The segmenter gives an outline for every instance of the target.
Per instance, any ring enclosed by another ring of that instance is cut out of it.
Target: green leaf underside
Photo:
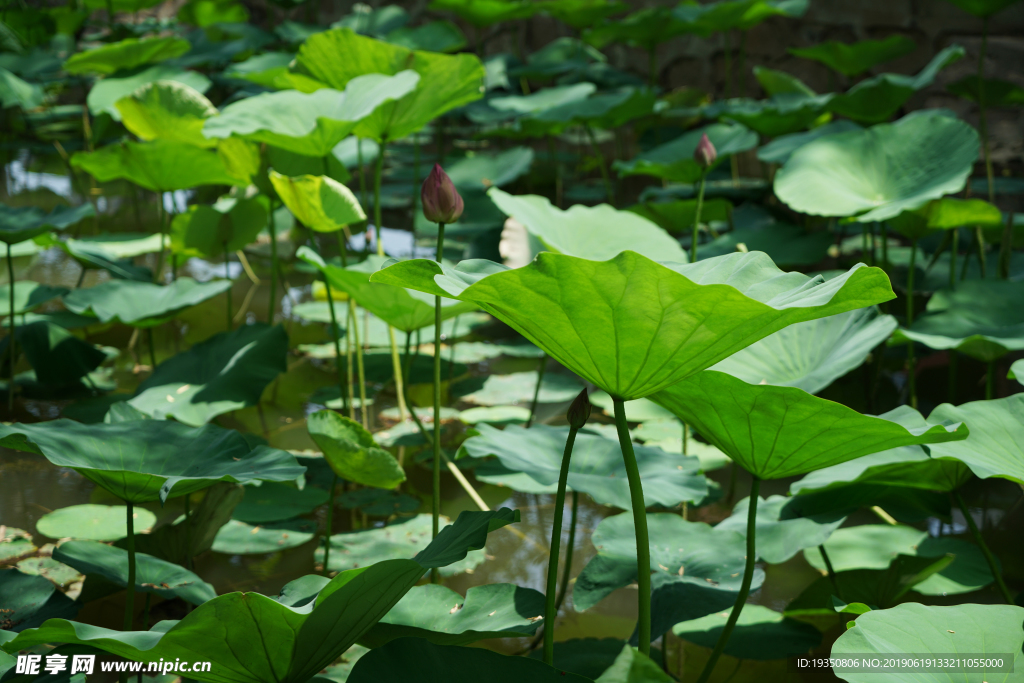
[[[961,420],[971,425],[971,432],[967,439],[959,443],[937,444],[930,448],[933,457],[954,458],[966,464],[980,478],[1001,477],[1024,485],[1024,393],[1018,393],[1002,399],[972,402],[956,406],[945,404],[938,406],[930,415],[931,420]]]

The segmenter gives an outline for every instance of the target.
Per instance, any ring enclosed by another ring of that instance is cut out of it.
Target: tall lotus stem
[[[226,291],[226,299],[227,331],[231,331],[233,327],[232,294],[230,270],[230,260],[227,246],[227,242],[223,242],[224,260],[224,274],[229,283],[229,287]]]
[[[694,264],[697,260],[699,225],[705,190],[706,175],[717,158],[717,151],[705,132],[694,150],[694,159],[702,169],[699,183],[692,235],[690,257],[690,262]]]
[[[322,575],[327,577],[329,570],[329,559],[331,547],[332,526],[333,520],[335,497],[338,476],[335,472],[332,479],[332,483],[330,487],[330,495],[328,503],[326,522],[326,532],[324,558],[323,562]]]
[[[543,642],[543,658],[545,663],[552,665],[554,653],[554,624],[558,607],[556,591],[558,583],[558,565],[567,480],[572,451],[578,430],[584,426],[591,413],[592,408],[587,396],[587,390],[583,389],[569,408],[567,416],[570,427],[562,459],[558,482],[554,512],[546,585]],[[567,562],[571,560],[571,553]]]
[[[906,325],[908,330],[914,322],[914,290],[915,268],[917,249],[917,238],[911,241],[911,252],[907,277],[907,300]],[[916,364],[913,341],[908,342],[907,359],[908,386],[910,406],[917,409],[916,381]]]
[[[1011,605],[1015,604],[1011,594],[1005,582],[995,557],[983,539],[977,525],[959,491],[953,491],[953,495],[964,516],[969,529],[975,541],[982,551],[997,585],[1007,603]]]
[[[559,610],[566,595],[571,572],[574,551],[576,530],[578,516],[579,498],[577,491],[572,491],[571,498],[571,507],[569,529],[569,534],[564,564],[563,573],[555,606],[555,611]]]
[[[642,484],[625,414],[624,402],[621,398],[613,397],[615,420],[628,480],[636,539],[637,557],[638,613],[639,651],[649,657],[651,640],[651,597],[650,552],[645,500],[643,495]]]
[[[353,300],[350,296],[349,303],[349,317],[350,329],[352,333],[354,345],[356,349],[356,365],[358,380],[361,411],[361,420],[362,426],[369,431],[368,420],[368,409],[365,376],[365,369],[363,355],[363,348],[360,340],[358,323],[355,310],[355,305]]]
[[[835,590],[836,596],[842,599],[842,594],[840,590],[837,578],[836,573],[826,550],[823,544],[818,547],[824,561],[830,582]]]
[[[539,367],[537,380],[533,397],[531,404],[530,414],[525,427],[528,428],[532,425],[535,418],[539,400],[539,396],[541,389],[546,367],[548,360],[548,356],[545,352],[541,358]]]
[[[184,518],[183,522],[185,534],[185,567],[191,572],[193,564],[192,555],[191,524],[190,495],[184,496]]]
[[[271,261],[270,287],[269,296],[267,321],[268,325],[273,325],[277,303],[276,298],[277,276],[277,260],[278,262],[276,227],[274,211],[274,203],[271,199],[269,213],[268,230],[270,239]]]
[[[132,501],[126,501],[126,511],[128,570],[126,589],[126,596],[125,611],[123,623],[123,630],[128,631],[132,630],[134,611],[134,604],[136,580],[136,563],[134,529],[134,510]]]
[[[343,357],[341,352],[339,328],[334,303],[331,285],[325,273],[324,280],[331,324],[332,329],[331,333],[335,354],[335,365],[339,390],[339,396],[342,403],[342,413],[348,412],[346,385],[346,377],[343,368]]]
[[[9,369],[8,396],[8,410],[10,414],[13,410],[13,401],[15,377],[16,349],[16,341],[15,290],[15,280],[11,249],[11,244],[7,242],[6,254],[9,282],[9,308],[8,312],[9,318]]]
[[[755,536],[756,530],[756,513],[759,496],[760,479],[754,475],[751,486],[751,494],[749,500],[746,539],[746,560],[744,574],[736,601],[724,627],[708,660],[698,679],[697,683],[706,683],[710,677],[719,658],[733,631],[748,596],[755,568],[756,552]]]

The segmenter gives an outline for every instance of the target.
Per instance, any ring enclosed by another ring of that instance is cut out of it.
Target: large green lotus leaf
[[[729,607],[734,603],[742,578],[745,554],[745,542],[742,536],[730,531],[719,531],[704,523],[685,521],[677,513],[648,514],[652,574],[652,637],[657,638],[676,623],[705,616]],[[636,543],[632,514],[628,512],[603,519],[594,530],[592,540],[597,552],[576,579],[572,596],[574,608],[580,611],[589,609],[616,590],[636,582]],[[764,572],[757,568],[753,577],[752,590],[758,590],[764,579]]]
[[[967,439],[961,443],[937,444],[929,448],[933,456],[954,458],[963,462],[980,478],[1003,477],[1024,485],[1024,392],[1001,399],[971,402],[957,406],[946,404],[939,405],[930,415],[931,420],[962,420],[971,424],[971,432]]]
[[[553,666],[595,681],[619,660],[627,645],[626,641],[618,638],[594,638],[575,638],[563,641],[555,641]],[[528,655],[534,659],[542,659],[542,650],[535,650]],[[634,647],[629,649],[635,652]]]
[[[525,474],[530,480],[527,485],[530,493],[555,493],[568,432],[567,427],[554,427],[538,424],[528,429],[514,426],[501,430],[481,423],[476,428],[478,435],[466,440],[460,448],[459,458],[464,455],[475,458],[497,457],[498,463],[479,465],[474,472],[478,480],[489,483],[504,484],[516,489],[515,478],[505,479],[511,474]],[[631,509],[626,473],[618,441],[582,432],[577,435],[570,463],[568,486],[571,490],[586,493],[598,503],[626,510]],[[698,473],[700,466],[697,458],[684,458],[666,453],[659,448],[636,446],[635,451],[641,475],[646,483],[644,493],[646,506],[674,507],[682,501],[696,502],[705,498],[708,492],[706,480]]]
[[[92,152],[78,152],[71,157],[72,166],[85,171],[101,182],[123,179],[150,190],[160,192],[187,189],[203,185],[223,185],[246,186],[249,182],[249,175],[240,172],[223,150],[211,151],[173,140],[158,139],[151,142],[139,143],[128,141],[109,145]]]
[[[804,517],[794,512],[791,497],[775,495],[758,501],[755,538],[758,557],[771,564],[783,563],[805,548],[819,546],[844,522],[846,515],[836,512],[820,515]],[[734,505],[732,515],[715,526],[718,531],[731,531],[746,537],[747,516],[750,499],[746,498]]]
[[[748,604],[743,607],[734,630],[725,645],[723,653],[740,659],[759,660],[783,659],[796,655],[805,654],[821,643],[821,633],[812,625],[793,619],[762,605]],[[732,608],[700,618],[676,624],[672,629],[673,634],[680,638],[708,648],[714,647],[724,627]]]
[[[907,526],[882,524],[851,527],[838,530],[824,544],[834,571],[843,572],[858,569],[885,569],[899,554],[939,559],[950,552],[956,557],[951,564],[914,586],[915,591],[924,595],[949,595],[966,593],[983,588],[994,581],[987,563],[978,546],[963,540],[947,537],[930,537],[928,533]],[[826,566],[818,547],[810,547],[803,552],[808,562],[819,571],[826,571]]]
[[[916,319],[910,329],[899,329],[889,343],[895,344],[913,341],[938,350],[953,349],[984,362],[994,361],[1013,351],[1024,349],[1024,311],[1019,303],[1024,295],[1024,282],[997,280],[968,280],[957,284],[957,289],[937,292],[928,302],[925,314]]]
[[[899,446],[933,444],[967,439],[969,426],[962,421],[954,422],[934,414],[931,423],[909,407],[903,406],[878,417],[861,414],[843,405],[813,396],[800,389],[767,385],[751,385],[723,372],[705,371],[659,392],[653,399],[673,412],[702,436],[750,472],[763,479],[781,478],[805,473]]]
[[[671,683],[676,680],[665,671],[660,665],[631,645],[622,643],[622,648],[615,658],[599,676],[595,676],[595,683]],[[557,653],[554,658],[557,662]]]
[[[85,504],[61,508],[46,514],[38,520],[36,529],[41,535],[55,539],[71,538],[81,540],[104,541],[114,541],[127,536],[126,508],[122,506],[112,506]],[[135,533],[147,533],[157,521],[155,515],[144,508],[135,508],[133,512],[133,527]]]
[[[256,525],[252,525],[236,520],[230,520],[218,530],[212,548],[214,552],[233,555],[258,554],[274,553],[303,545],[314,538],[316,530],[316,521],[298,519]]]
[[[415,672],[416,683],[479,683],[482,679],[492,683],[521,683],[526,680],[535,683],[589,683],[589,679],[553,667],[531,658],[505,655],[483,648],[437,645],[420,638],[400,638],[371,651],[359,659],[347,679],[347,683],[407,683],[411,672]],[[471,0],[474,5],[480,0]]]
[[[890,220],[889,227],[912,240],[924,237],[933,231],[978,225],[984,228],[1001,230],[1004,223],[1002,215],[997,207],[985,201],[977,199],[958,199],[949,197],[930,201],[920,208],[904,212]]]
[[[983,95],[986,106],[1001,106],[1006,107],[1024,104],[1024,89],[1018,85],[1004,80],[987,78],[982,80],[974,74],[961,79],[947,86],[947,90],[956,95],[975,102],[979,101]]]
[[[272,51],[268,51],[253,56],[239,62],[232,63],[223,71],[224,77],[244,79],[262,86],[273,89],[287,89],[294,86],[288,81],[289,75],[288,68],[295,57],[295,53]],[[296,88],[304,92],[308,90],[303,88]]]
[[[393,489],[406,479],[405,472],[391,453],[379,447],[370,433],[357,422],[330,410],[320,410],[307,417],[307,428],[312,439],[322,451],[327,462],[336,474],[346,480],[364,486]]]
[[[159,82],[175,82],[187,86],[201,94],[207,92],[213,83],[201,73],[166,64],[159,64],[130,75],[105,78],[95,83],[88,93],[86,99],[86,104],[93,115],[104,113],[111,115],[116,120],[120,120],[121,114],[116,105],[118,101],[133,94],[138,89],[148,84]]]
[[[530,171],[535,155],[531,147],[519,146],[494,154],[479,153],[451,162],[446,162],[446,171],[453,184],[459,189],[465,191],[480,190],[507,185]]]
[[[268,214],[262,202],[258,198],[244,199],[224,197],[212,205],[192,205],[186,211],[175,216],[171,223],[170,236],[171,250],[183,256],[214,257],[240,250],[255,241],[261,230],[266,227]]]
[[[886,341],[897,326],[896,319],[889,315],[880,315],[875,309],[867,308],[789,326],[745,348],[715,365],[711,369],[730,374],[750,384],[765,384],[796,387],[812,394],[820,392],[837,379],[860,366],[875,347]]]
[[[775,176],[774,188],[779,199],[797,211],[814,215],[855,217],[862,222],[880,221],[896,216],[906,210],[918,208],[930,200],[960,191],[964,186],[979,152],[979,136],[972,127],[940,110],[924,110],[910,114],[892,124],[880,124],[867,129],[820,137],[797,149]]]
[[[670,7],[647,7],[634,12],[625,17],[606,21],[587,30],[584,34],[584,40],[594,46],[600,48],[612,43],[624,43],[650,50],[659,44],[682,34],[694,31],[692,26],[676,17]]]
[[[1008,7],[1020,0],[948,0],[968,13],[980,18],[987,18]]]
[[[803,227],[780,221],[766,211],[746,205],[733,211],[734,228],[700,247],[698,254],[698,260],[741,251],[760,251],[768,254],[776,264],[786,270],[798,270],[802,267],[807,268],[819,263],[826,257],[835,240],[834,236],[825,230],[809,231]]]
[[[1016,381],[1024,386],[1024,359],[1022,359],[1014,362],[1010,367],[1007,378]]]
[[[13,207],[0,203],[0,240],[9,246],[26,241],[50,231],[60,231],[88,217],[95,216],[95,210],[92,204],[88,202],[77,207],[59,206],[48,214],[36,207]],[[0,254],[6,257],[6,250],[0,250]],[[16,284],[16,297],[18,287]]]
[[[43,455],[54,465],[73,468],[98,485],[128,502],[139,503],[161,500],[201,490],[220,480],[244,483],[252,481],[292,481],[305,471],[288,452],[260,445],[252,447],[239,432],[208,425],[195,429],[176,422],[149,419],[108,424],[83,424],[65,419],[31,424],[0,425],[0,442],[4,447]]]
[[[202,93],[186,84],[168,80],[145,84],[128,96],[117,101],[115,105],[121,116],[121,121],[128,130],[142,140],[148,141],[160,138],[170,139],[202,147],[215,147],[217,141],[204,138],[202,131],[205,120],[218,114],[217,109]]]
[[[254,524],[287,520],[310,513],[316,508],[327,503],[331,495],[326,490],[309,486],[300,490],[289,484],[273,482],[265,482],[258,486],[245,486],[245,494],[232,513],[232,518],[244,522]]]
[[[45,91],[41,85],[26,81],[4,68],[0,68],[0,104],[4,108],[20,107],[24,112],[41,106],[45,99]]]
[[[406,637],[422,638],[432,643],[442,645],[466,645],[484,639],[510,637],[525,637],[533,635],[542,620],[544,609],[544,595],[538,591],[506,583],[496,583],[469,588],[465,597],[442,585],[430,584],[413,588],[382,619],[360,638],[360,643],[368,647],[376,648],[396,639]]]
[[[402,27],[390,32],[386,36],[387,42],[401,46],[411,50],[420,50],[432,52],[449,53],[457,52],[466,47],[467,43],[465,35],[457,25],[449,21],[432,21],[416,27]]]
[[[697,114],[705,118],[741,124],[760,135],[772,138],[805,130],[827,118],[826,108],[833,94],[813,95],[802,92],[784,92],[763,100],[756,100],[748,98],[735,98],[722,100],[696,109],[687,109],[679,112],[683,114]]]
[[[149,632],[121,632],[55,618],[3,645],[5,650],[13,651],[43,643],[63,643],[88,645],[124,658],[142,662],[183,660],[212,662],[211,671],[191,673],[192,679],[214,683],[305,683],[349,648],[362,634],[388,612],[428,569],[464,556],[469,549],[482,547],[489,531],[518,520],[518,513],[505,508],[495,512],[464,512],[454,525],[447,526],[416,559],[389,560],[370,566],[341,573],[324,585],[319,577],[305,577],[285,586],[278,600],[253,592],[224,594],[201,605],[177,622],[162,621]],[[311,579],[323,587],[315,593],[302,590]],[[293,584],[298,584],[299,599],[289,599]]]
[[[365,220],[366,216],[358,199],[348,187],[326,175],[303,175],[296,177],[288,177],[271,170],[269,176],[277,194],[299,222],[317,232],[335,232],[350,224]],[[315,252],[307,249],[314,257]]]
[[[770,142],[760,147],[757,153],[758,159],[766,163],[785,164],[793,153],[802,146],[820,137],[862,129],[860,125],[846,119],[842,119],[816,127],[809,131],[786,134],[775,138]]]
[[[36,627],[50,619],[73,618],[81,607],[81,603],[72,600],[57,589],[53,582],[39,575],[24,573],[15,568],[0,569],[0,604],[4,605],[5,610],[3,619],[4,633],[11,631],[17,632]]]
[[[14,306],[13,311],[16,315],[26,313],[35,309],[47,302],[65,295],[70,290],[62,287],[54,287],[29,280],[20,280],[14,282]],[[11,315],[10,302],[10,284],[0,285],[0,316],[6,317]]]
[[[717,362],[785,326],[879,303],[893,297],[886,275],[876,268],[855,268],[829,281],[780,271],[761,253],[732,254],[688,264],[660,264],[627,250],[609,261],[596,262],[560,254],[540,253],[529,266],[512,270],[481,260],[464,261],[454,270],[423,259],[397,263],[373,274],[371,281],[403,286],[471,302],[513,327],[567,368],[612,395],[628,400],[646,397]]]
[[[170,36],[142,40],[130,38],[115,43],[111,43],[98,48],[77,53],[68,58],[63,67],[65,72],[72,74],[94,73],[108,75],[120,70],[180,57],[191,49],[191,45],[186,39]]]
[[[160,249],[162,239],[160,234],[132,233],[104,233],[96,235],[86,235],[79,238],[69,238],[64,242],[72,255],[86,252],[99,254],[112,261],[122,259],[129,259],[149,253],[157,253]]]
[[[619,127],[633,120],[652,113],[656,102],[655,92],[651,89],[626,86],[613,91],[600,92],[584,99],[576,99],[557,106],[544,109],[517,121],[513,131],[513,137],[539,137],[564,133],[571,125],[587,125],[598,128],[609,130]],[[504,135],[506,131],[498,131],[494,134]]]
[[[536,91],[527,95],[510,95],[492,98],[486,103],[489,108],[500,113],[498,119],[514,117],[520,115],[537,114],[544,111],[558,108],[576,102],[584,100],[596,92],[596,86],[591,83],[578,83],[569,85],[555,86]],[[476,120],[471,109],[469,116],[471,120]]]
[[[232,135],[278,147],[300,154],[321,158],[327,156],[338,143],[352,133],[358,123],[384,103],[397,101],[414,90],[420,78],[416,71],[406,70],[393,75],[368,74],[353,79],[346,84],[343,93],[326,87],[308,94],[293,90],[263,94],[243,99],[225,107],[221,115],[207,120],[202,133],[209,138],[225,138]]]
[[[324,262],[320,256],[310,249],[304,247],[299,249],[296,256],[321,270],[333,288],[344,291],[360,305],[393,327],[408,333],[433,325],[435,312],[434,297],[405,288],[371,282],[371,275],[387,261],[373,255],[361,263],[345,268]],[[477,308],[474,304],[451,299],[442,293],[441,306],[442,321]]]
[[[467,393],[463,384],[456,384],[453,389],[463,401],[484,405],[500,405],[510,403],[514,405],[531,405],[539,376],[536,370],[502,375],[489,375],[481,385],[472,379],[465,382],[473,391]],[[556,403],[570,401],[583,389],[583,385],[575,378],[567,375],[550,373],[544,376],[537,398],[538,403]]]
[[[946,457],[932,457],[920,446],[906,446],[875,453],[812,472],[790,485],[790,493],[794,495],[816,491],[831,490],[854,484],[876,484],[908,487],[934,491],[952,491],[958,488],[972,476],[970,469],[961,461]]]
[[[967,653],[983,658],[1008,653],[1013,659],[1013,670],[1019,672],[1024,665],[1022,646],[1024,642],[1024,608],[1013,605],[990,605],[968,604],[948,606],[928,606],[915,603],[905,603],[887,610],[874,610],[860,615],[832,646],[831,657],[841,658],[849,654],[874,654],[879,657],[900,656],[904,653],[938,654]],[[902,683],[944,683],[954,678],[954,674],[947,672],[930,672],[886,673],[885,680]],[[1017,674],[980,671],[955,674],[955,679],[966,683],[1009,682],[1018,678]],[[868,683],[879,680],[877,673],[867,673],[840,669],[835,675],[850,683]]]
[[[399,139],[417,131],[429,122],[454,108],[464,105],[481,97],[485,71],[479,59],[471,54],[448,55],[410,50],[356,34],[348,29],[333,29],[310,36],[300,48],[296,61],[300,68],[331,88],[342,89],[354,78],[367,74],[395,75],[410,68],[420,76],[417,87],[399,100],[386,103],[360,122],[354,132],[361,137],[368,137],[378,141]]]
[[[565,211],[553,206],[546,197],[531,195],[514,196],[494,187],[487,194],[502,212],[518,221],[550,251],[593,260],[607,260],[628,249],[653,260],[685,262],[689,259],[678,241],[656,224],[632,212],[618,210],[606,203],[591,207],[576,205]]]
[[[229,522],[234,509],[245,494],[245,487],[236,483],[218,482],[203,490],[198,505],[192,506],[188,525],[184,524],[186,516],[182,515],[171,523],[159,526],[149,534],[135,535],[135,549],[169,561],[180,562],[183,557],[200,555],[210,549],[220,528]],[[126,542],[122,540],[115,543],[118,547],[126,547]],[[115,405],[127,406],[123,403]]]
[[[287,371],[288,336],[281,325],[271,327],[263,323],[253,323],[214,336],[160,363],[140,385],[128,404],[147,415],[161,419],[173,418],[188,425],[197,426],[210,422],[218,415],[258,404],[264,389],[281,373]]]
[[[128,554],[126,550],[94,541],[76,541],[63,542],[53,553],[54,558],[86,575],[86,586],[83,590],[83,597],[97,598],[101,596],[88,584],[96,580],[121,588],[127,587],[128,575]],[[197,606],[217,596],[214,588],[192,572],[178,565],[141,552],[136,554],[136,570],[134,590],[158,595],[166,599],[180,598]],[[99,593],[107,592],[101,588]]]
[[[231,281],[223,280],[200,283],[190,278],[180,277],[167,286],[152,283],[123,280],[110,280],[94,287],[76,289],[64,297],[64,305],[73,313],[94,315],[103,323],[116,321],[136,327],[151,327],[168,321],[181,311],[225,292],[231,285]]]
[[[630,206],[626,210],[637,214],[658,225],[670,233],[675,234],[685,233],[691,230],[696,216],[696,199],[660,202],[646,201]],[[701,207],[701,217],[705,222],[718,221],[727,222],[733,209],[732,203],[725,199],[718,198],[704,200]]]
[[[893,35],[883,40],[866,40],[849,44],[836,41],[828,41],[806,48],[788,48],[789,53],[799,57],[815,60],[848,77],[854,77],[867,71],[876,65],[896,59],[913,51],[917,45],[909,38],[899,35]]]
[[[704,170],[694,159],[694,152],[703,135],[707,134],[717,151],[718,156],[717,165],[731,155],[752,149],[758,145],[758,134],[742,125],[733,123],[716,123],[688,132],[676,139],[641,154],[629,161],[616,161],[613,166],[621,176],[648,175],[671,181],[690,183],[697,182]]]
[[[331,537],[331,549],[328,571],[342,571],[365,566],[384,560],[411,557],[424,550],[431,543],[432,531],[432,515],[420,514],[409,518],[400,518],[387,526],[337,534]],[[484,551],[479,548],[439,568],[441,576],[454,576],[475,568],[485,560]],[[315,554],[316,562],[323,562],[323,549],[318,549]],[[447,523],[447,518],[442,517],[442,524]]]
[[[452,12],[477,27],[485,27],[499,22],[526,19],[531,17],[540,12],[541,8],[538,4],[522,0],[432,0],[428,8],[433,11],[447,11]]]

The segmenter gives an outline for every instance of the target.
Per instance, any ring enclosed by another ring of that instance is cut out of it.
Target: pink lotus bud
[[[715,147],[711,142],[705,132],[702,136],[694,152],[694,160],[700,165],[705,168],[709,167],[714,163],[717,158],[717,151]]]
[[[567,419],[570,425],[574,429],[580,429],[585,425],[591,415],[592,405],[589,401],[587,389],[584,388],[570,406],[567,412]]]
[[[431,172],[423,183],[421,190],[422,210],[427,220],[434,223],[453,223],[462,215],[464,208],[463,200],[449,177],[439,164],[435,164]]]

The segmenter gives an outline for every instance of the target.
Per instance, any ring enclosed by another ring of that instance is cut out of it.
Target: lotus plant
[[[690,258],[690,263],[696,263],[697,257],[699,223],[703,203],[706,177],[709,169],[713,166],[717,158],[717,150],[708,137],[704,132],[694,152],[694,159],[701,168],[701,172],[692,235]]]

